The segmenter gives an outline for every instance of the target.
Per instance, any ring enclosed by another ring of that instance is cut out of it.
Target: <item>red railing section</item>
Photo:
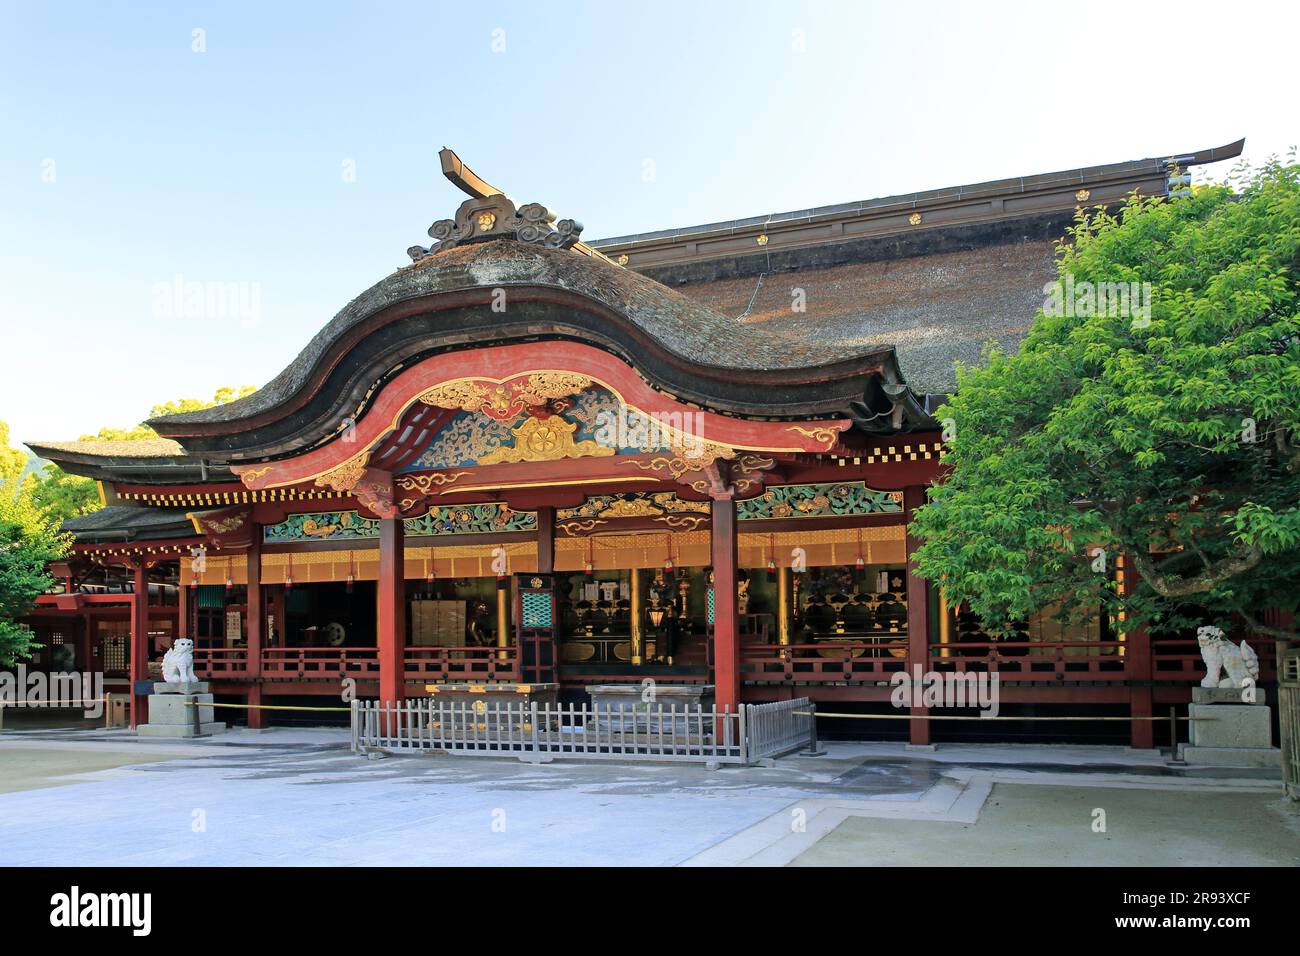
[[[906,668],[907,640],[879,641],[840,641],[805,644],[742,644],[740,651],[741,680],[774,680],[828,682],[888,680],[893,674]]]
[[[998,673],[1003,680],[1056,682],[1065,680],[1076,681],[1111,681],[1124,679],[1126,670],[1123,644],[1117,642],[1041,641],[1008,641],[964,642],[931,645],[927,669],[939,672],[981,672]]]
[[[273,679],[336,679],[341,677],[378,678],[379,673],[378,650],[374,648],[267,648],[262,650],[262,677]]]
[[[218,679],[247,677],[249,673],[247,649],[243,648],[195,648],[193,652],[193,662],[196,676],[205,679]]]
[[[1124,680],[1128,676],[1123,642],[1066,642],[971,642],[932,644],[924,669],[942,672],[998,672],[1004,680],[1027,682],[1091,681],[1100,682]],[[742,681],[855,682],[888,681],[893,674],[909,668],[906,639],[874,641],[833,641],[799,644],[741,643],[740,666]],[[475,647],[406,647],[404,654],[405,678],[415,681],[518,681],[518,656],[515,648]],[[267,679],[332,680],[347,677],[378,679],[378,653],[376,648],[269,648],[262,650],[262,676]],[[1204,665],[1196,639],[1153,639],[1151,680],[1196,683],[1204,674]],[[246,679],[251,675],[245,648],[195,648],[194,669],[201,679]],[[1274,642],[1259,638],[1250,644],[1260,658],[1261,680],[1275,680]]]
[[[518,679],[518,659],[514,648],[505,649],[476,647],[408,647],[405,652],[405,671],[407,679],[432,681],[513,681]],[[262,651],[262,677],[267,679],[334,680],[344,677],[377,678],[379,673],[378,652],[376,648],[267,648]],[[242,648],[197,648],[194,652],[195,674],[204,679],[237,679],[250,677],[247,649]]]
[[[440,647],[407,647],[405,651],[405,672],[407,680],[450,681],[518,681],[518,658],[515,648],[469,647]]]

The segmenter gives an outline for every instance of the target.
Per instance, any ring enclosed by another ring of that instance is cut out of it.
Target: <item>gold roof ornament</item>
[[[518,206],[500,190],[473,173],[452,150],[445,148],[439,152],[443,174],[471,197],[460,205],[454,218],[434,221],[427,233],[436,243],[430,247],[412,246],[407,251],[412,260],[417,262],[435,252],[465,244],[500,239],[505,239],[563,249],[579,247],[577,251],[600,258],[606,258],[579,241],[584,226],[574,219],[557,219],[556,214],[537,202]]]

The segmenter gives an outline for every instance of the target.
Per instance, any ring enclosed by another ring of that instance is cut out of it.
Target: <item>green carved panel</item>
[[[737,516],[739,520],[783,518],[850,516],[880,513],[897,513],[903,510],[902,492],[880,491],[870,488],[862,481],[833,483],[769,486],[762,496],[737,502]]]
[[[536,512],[516,511],[501,502],[489,503],[435,507],[427,515],[404,520],[405,534],[410,537],[424,537],[444,535],[525,531],[534,531],[537,527]],[[304,542],[326,540],[333,541],[378,538],[379,521],[362,517],[355,511],[298,513],[287,517],[285,521],[263,527],[263,541],[267,544]]]

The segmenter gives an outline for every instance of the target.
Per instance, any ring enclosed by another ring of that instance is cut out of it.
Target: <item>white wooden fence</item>
[[[811,710],[807,699],[760,705],[744,705],[736,711],[658,703],[626,708],[603,705],[448,701],[422,697],[401,702],[353,701],[351,719],[352,749],[357,752],[376,750],[398,753],[427,751],[469,755],[511,756],[536,762],[561,757],[591,759],[702,762],[708,764],[742,764],[791,752],[810,740],[809,719],[792,713]],[[748,730],[752,719],[762,728],[757,739]]]

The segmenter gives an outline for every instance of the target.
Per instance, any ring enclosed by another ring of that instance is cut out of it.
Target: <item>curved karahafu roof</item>
[[[642,275],[580,251],[504,239],[439,248],[376,284],[346,306],[270,384],[252,395],[226,405],[152,420],[150,426],[181,443],[189,453],[243,460],[293,453],[332,433],[343,419],[364,409],[366,398],[390,372],[438,352],[484,345],[553,338],[574,339],[605,348],[636,368],[653,386],[708,409],[743,416],[790,419],[853,416],[864,422],[894,410],[896,402],[884,397],[891,388],[903,409],[890,424],[895,428],[926,422],[925,410],[907,392],[890,346],[871,345],[855,349],[831,348],[816,339],[793,340],[716,311]],[[505,303],[501,312],[490,308],[495,296]]]

